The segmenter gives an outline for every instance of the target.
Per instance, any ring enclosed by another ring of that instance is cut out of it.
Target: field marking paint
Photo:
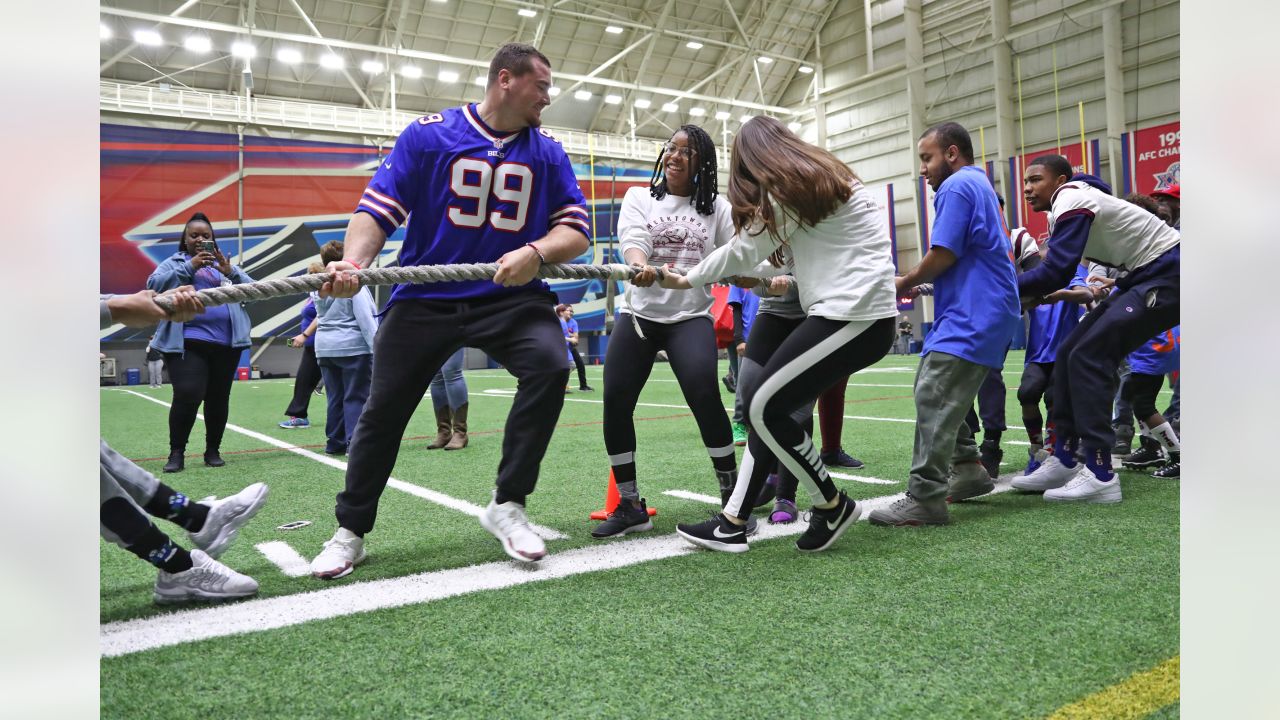
[[[100,626],[100,656],[113,657],[207,639],[263,631],[395,607],[422,604],[446,598],[624,567],[701,551],[676,534],[626,540],[608,541],[554,554],[536,564],[522,564],[507,560],[372,581],[344,583],[325,588],[316,580],[319,590],[168,613],[147,618],[112,622]],[[806,528],[800,523],[772,525],[762,524],[752,543],[801,534]],[[857,501],[865,519],[871,510],[885,507],[902,497],[903,493]],[[1001,478],[992,494],[1009,491],[1008,478]]]
[[[840,479],[872,484],[891,485],[898,484],[903,481],[898,481],[875,478],[876,477],[853,475],[834,471],[828,468],[828,472],[832,477]]]
[[[714,505],[720,507],[722,503],[720,498],[698,493],[680,490],[669,490],[662,493],[662,494],[678,498]]]
[[[483,507],[452,496],[392,477],[388,481],[387,486],[447,508],[461,512],[478,518],[484,511]],[[262,442],[345,472],[347,468],[347,462],[329,456],[318,454],[258,432],[228,423],[225,428]],[[530,523],[531,528],[540,536],[549,540],[565,539],[569,537],[553,529]],[[128,393],[166,407],[171,404],[131,390],[121,390]],[[197,414],[197,418],[203,421],[203,414]]]
[[[1090,720],[1101,718],[1124,720],[1143,718],[1180,700],[1180,656],[1175,656],[1149,670],[1137,673],[1118,683],[1063,707],[1048,716],[1047,720]]]
[[[311,574],[309,561],[302,556],[287,543],[283,541],[270,541],[257,544],[255,548],[268,560],[274,564],[288,577],[294,578],[307,576]]]

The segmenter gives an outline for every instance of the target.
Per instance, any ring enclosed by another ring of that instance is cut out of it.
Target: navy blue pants
[[[1001,433],[1007,429],[1006,420],[1006,398],[1007,390],[1003,377],[1002,368],[990,368],[979,389],[977,399],[977,411],[971,408],[966,418],[966,423],[975,436],[982,429],[988,434],[994,431]]]
[[[1086,315],[1059,347],[1053,377],[1053,403],[1051,417],[1061,438],[1078,438],[1086,453],[1102,450],[1108,454],[1116,439],[1111,423],[1111,405],[1116,393],[1115,372],[1124,358],[1154,336],[1180,323],[1180,247],[1174,247],[1159,258],[1119,281],[1116,288],[1095,311]]]
[[[317,358],[324,382],[327,402],[326,433],[326,450],[337,453],[346,451],[370,392],[373,361],[372,353],[351,356]]]

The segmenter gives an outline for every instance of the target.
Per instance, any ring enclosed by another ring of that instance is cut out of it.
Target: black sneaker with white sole
[[[809,527],[795,542],[797,549],[807,552],[818,552],[828,548],[851,526],[857,521],[862,513],[862,509],[841,490],[836,507],[824,510],[815,508],[810,511]]]
[[[605,520],[592,530],[591,537],[599,539],[617,537],[631,533],[652,530],[653,526],[647,508],[647,504],[642,497],[639,507],[633,506],[628,500],[620,500],[614,511],[607,516]]]
[[[1131,469],[1139,469],[1166,464],[1167,457],[1158,442],[1143,436],[1140,449],[1122,458],[1121,463],[1123,467]]]
[[[712,518],[701,523],[693,524],[677,524],[676,530],[679,535],[695,545],[709,549],[726,552],[740,553],[749,550],[746,528],[732,523],[721,513],[716,513]]]

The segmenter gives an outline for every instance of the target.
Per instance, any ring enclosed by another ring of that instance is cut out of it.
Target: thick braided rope
[[[374,268],[351,272],[363,286],[491,279],[499,269],[497,263]],[[329,277],[329,273],[316,273],[256,282],[230,285],[202,290],[197,293],[205,307],[241,302],[249,302],[305,293],[319,289]],[[538,276],[542,278],[561,279],[631,280],[639,272],[636,268],[623,264],[590,265],[578,264],[546,264],[539,269]],[[168,310],[172,310],[172,301],[169,297],[155,296],[155,302]]]

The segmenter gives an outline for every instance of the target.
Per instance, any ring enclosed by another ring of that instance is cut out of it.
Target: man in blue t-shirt
[[[523,510],[560,414],[569,370],[562,331],[554,311],[555,297],[537,275],[541,264],[572,261],[589,247],[589,227],[584,199],[563,146],[540,126],[542,109],[550,103],[551,63],[535,47],[511,42],[498,50],[490,64],[484,101],[419,117],[405,128],[359,200],[347,230],[343,260],[327,265],[332,279],[320,290],[322,296],[353,297],[359,283],[349,272],[370,265],[390,234],[408,222],[398,264],[498,263],[499,268],[492,280],[398,285],[391,293],[375,343],[372,390],[350,444],[345,489],[337,496],[338,531],[311,565],[313,576],[325,579],[343,577],[365,558],[363,536],[373,528],[379,499],[397,457],[403,433],[433,376],[460,347],[476,347],[486,352],[518,379],[518,390],[507,419],[494,497],[480,517],[481,526],[498,538],[504,551],[519,562],[535,562],[546,555],[545,543],[533,531]]]
[[[926,338],[915,384],[916,430],[909,489],[904,498],[869,515],[872,524],[898,526],[938,525],[949,522],[948,501],[956,502],[990,492],[995,485],[980,463],[977,445],[965,419],[990,368],[1000,368],[1020,317],[1017,284],[1006,227],[999,211],[997,196],[985,173],[974,166],[972,143],[966,129],[950,121],[930,128],[918,141],[921,171],[934,191],[935,218],[931,246],[916,268],[897,278],[897,297],[914,297],[920,284],[933,283],[934,326]]]

